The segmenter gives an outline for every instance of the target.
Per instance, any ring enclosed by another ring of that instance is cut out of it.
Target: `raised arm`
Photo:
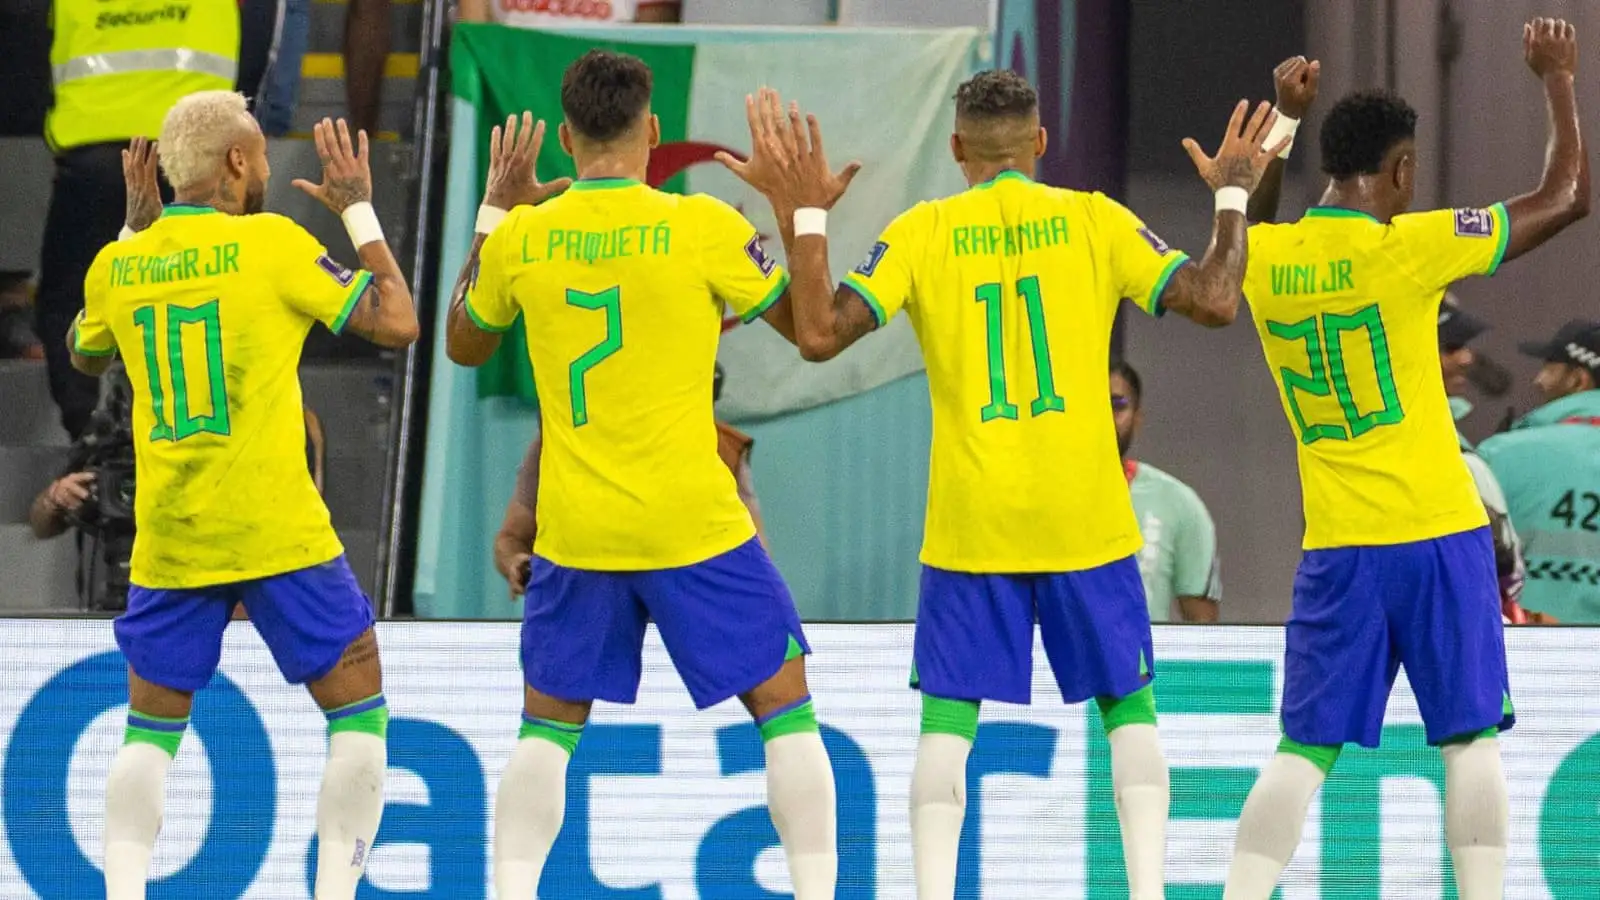
[[[1543,244],[1565,228],[1587,216],[1590,209],[1590,165],[1582,138],[1575,89],[1577,46],[1574,26],[1562,20],[1539,18],[1524,26],[1523,41],[1526,64],[1543,82],[1548,118],[1548,136],[1545,163],[1537,189],[1504,202],[1509,224],[1509,236],[1502,261],[1509,261]]]
[[[803,115],[794,103],[786,113],[777,91],[764,88],[756,95],[745,98],[752,139],[751,159],[743,162],[723,152],[716,157],[733,173],[767,197],[779,224],[791,276],[788,292],[763,317],[798,348],[803,358],[812,361],[829,360],[881,324],[866,299],[858,292],[833,280],[825,231],[826,212],[839,200],[861,167],[854,161],[836,173],[829,167],[817,118]]]
[[[479,276],[483,246],[495,227],[516,205],[536,205],[564,191],[572,183],[570,178],[560,178],[548,183],[539,182],[534,171],[545,132],[545,122],[535,122],[529,111],[520,116],[509,116],[503,126],[497,125],[490,134],[489,168],[484,199],[479,211],[473,242],[453,287],[447,322],[446,348],[448,357],[457,364],[474,367],[486,363],[499,346],[501,331],[486,327],[474,318],[468,304],[468,298]]]
[[[318,200],[343,220],[357,251],[362,268],[372,274],[371,282],[352,308],[341,329],[386,348],[401,348],[413,343],[421,332],[410,288],[381,230],[371,203],[372,189],[368,136],[364,130],[358,131],[353,142],[346,121],[324,119],[313,127],[313,139],[324,170],[321,185],[297,178],[292,184]]]
[[[1207,327],[1223,327],[1236,318],[1246,268],[1248,239],[1245,209],[1250,192],[1257,186],[1266,167],[1289,142],[1286,137],[1269,148],[1263,145],[1276,117],[1269,104],[1262,102],[1246,122],[1249,102],[1241,100],[1236,107],[1216,157],[1208,157],[1193,139],[1185,139],[1183,143],[1200,174],[1215,193],[1216,210],[1211,241],[1199,263],[1182,267],[1173,274],[1161,296],[1161,306]]]
[[[1302,56],[1295,56],[1281,62],[1274,70],[1277,120],[1267,139],[1267,144],[1274,144],[1285,135],[1292,142],[1299,126],[1316,97],[1320,78],[1320,61],[1308,61]],[[1268,166],[1259,184],[1251,195],[1246,214],[1250,222],[1276,222],[1280,202],[1282,182],[1291,147],[1285,148]]]

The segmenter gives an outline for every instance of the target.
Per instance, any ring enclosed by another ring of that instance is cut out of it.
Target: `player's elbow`
[[[98,377],[106,371],[111,361],[111,356],[89,356],[73,351],[70,355],[72,367],[80,373],[93,377]]]
[[[416,342],[420,335],[420,324],[414,316],[409,319],[388,324],[374,334],[374,342],[388,349],[400,349],[408,347]]]
[[[802,358],[809,362],[825,362],[837,356],[842,349],[837,342],[825,335],[817,335],[802,333],[797,336],[797,348]]]

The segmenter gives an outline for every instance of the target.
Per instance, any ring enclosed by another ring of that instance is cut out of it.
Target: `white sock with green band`
[[[1166,832],[1170,803],[1170,776],[1158,736],[1153,686],[1149,684],[1122,698],[1097,698],[1111,753],[1114,799],[1120,827],[1130,900],[1160,900],[1164,894],[1164,867],[1166,847]]]
[[[353,900],[381,820],[384,804],[383,789],[387,766],[386,735],[388,712],[384,697],[380,694],[327,712],[329,735],[329,748],[317,805],[318,850],[315,881],[315,900]]]
[[[977,702],[940,698],[924,694],[921,731],[910,793],[910,809],[916,889],[918,900],[951,900],[955,896],[959,845],[965,814],[967,762],[976,736],[979,708]]]
[[[107,900],[144,900],[153,847],[163,819],[165,779],[189,720],[148,716],[130,710],[123,745],[117,753],[108,776],[105,796],[104,871]]]
[[[564,821],[565,783],[569,763],[584,726],[524,715],[516,749],[501,777],[496,796],[493,844],[493,875],[496,897],[502,900],[535,900],[544,864]]]
[[[1306,746],[1285,738],[1278,752],[1262,771],[1248,796],[1239,820],[1234,853],[1227,877],[1223,900],[1269,900],[1279,878],[1300,843],[1304,822],[1311,802],[1324,781],[1339,753],[1339,747]]]

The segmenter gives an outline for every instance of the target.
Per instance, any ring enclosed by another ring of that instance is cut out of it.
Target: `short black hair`
[[[601,143],[612,141],[627,132],[649,105],[653,86],[653,76],[647,65],[637,57],[605,50],[591,50],[569,66],[564,74],[561,92],[561,103],[568,125],[586,139]]]
[[[1332,108],[1322,126],[1320,137],[1323,172],[1336,180],[1380,173],[1386,155],[1398,144],[1415,138],[1417,113],[1405,100],[1386,90],[1364,90],[1347,95]]]
[[[981,118],[1024,117],[1034,114],[1038,108],[1038,94],[1023,76],[1009,70],[987,70],[976,74],[959,86],[954,97],[957,115],[964,118]]]
[[[1142,381],[1137,371],[1127,361],[1120,359],[1113,359],[1110,365],[1110,373],[1122,377],[1132,390],[1133,406],[1138,407],[1142,402]]]

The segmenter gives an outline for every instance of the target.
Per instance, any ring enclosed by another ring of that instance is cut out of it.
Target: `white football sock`
[[[165,750],[146,742],[136,741],[123,745],[117,752],[108,777],[105,798],[106,819],[104,833],[105,849],[104,872],[107,900],[144,900],[152,851],[163,817],[165,780],[172,758]]]
[[[832,900],[835,890],[838,865],[835,785],[830,761],[819,731],[801,731],[778,736],[764,742],[769,813],[784,849],[794,888],[795,900]]]
[[[493,859],[494,880],[497,900],[535,900],[543,866],[563,823],[565,804],[565,783],[571,751],[538,735],[521,738],[499,782],[496,801]]]
[[[383,788],[387,767],[387,740],[374,734],[358,731],[343,731],[330,734],[329,749],[317,805],[318,854],[316,867],[315,900],[353,900],[380,822],[384,806]]]
[[[1169,770],[1161,749],[1156,725],[1151,724],[1125,724],[1107,734],[1111,750],[1113,784],[1131,900],[1161,900],[1164,896],[1164,867],[1170,796]]]
[[[1502,900],[1509,825],[1508,793],[1497,737],[1484,737],[1467,743],[1446,745],[1442,749],[1446,771],[1445,794],[1445,821],[1446,841],[1452,855],[1459,900]]]
[[[965,811],[966,766],[973,742],[961,736],[944,733],[923,733],[920,737],[910,793],[910,811],[917,900],[952,900],[956,887],[959,846]]]
[[[1269,900],[1279,877],[1300,843],[1305,820],[1311,801],[1327,776],[1320,767],[1300,755],[1280,752],[1267,765],[1251,790],[1240,817],[1234,854],[1227,877],[1224,900]]]

